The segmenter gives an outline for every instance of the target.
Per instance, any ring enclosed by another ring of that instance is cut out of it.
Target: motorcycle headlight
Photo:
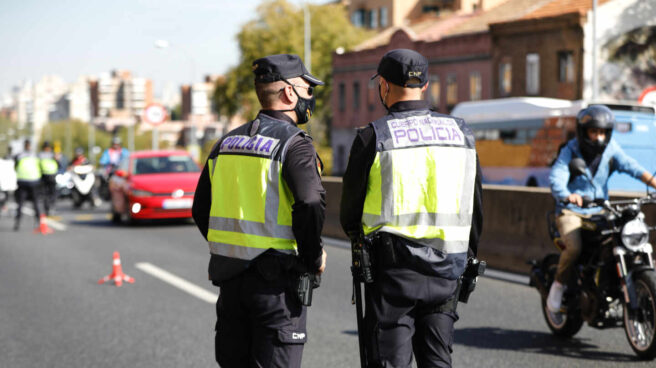
[[[621,238],[622,242],[628,249],[632,251],[636,251],[643,245],[648,242],[649,232],[647,225],[640,219],[636,219],[626,223],[622,229],[621,234]]]

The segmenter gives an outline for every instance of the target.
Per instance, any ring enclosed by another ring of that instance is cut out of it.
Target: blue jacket
[[[109,153],[109,149],[106,149],[103,153],[99,161],[99,165],[105,166],[111,163]],[[129,150],[125,148],[121,148],[121,152],[120,157],[118,162],[114,163],[114,164],[118,165],[122,160],[127,158],[128,156],[129,158]]]
[[[611,139],[603,153],[600,163],[594,178],[587,167],[586,170],[588,177],[592,177],[593,186],[588,179],[581,175],[570,181],[570,174],[568,165],[572,158],[583,158],[576,137],[567,143],[561,151],[551,170],[549,178],[552,194],[556,200],[556,209],[559,214],[565,208],[581,214],[589,214],[599,212],[600,208],[583,209],[573,204],[563,205],[559,201],[574,193],[594,199],[608,199],[608,178],[616,171],[628,174],[639,180],[646,170],[634,159],[626,154],[615,140]],[[612,169],[610,163],[612,158]]]

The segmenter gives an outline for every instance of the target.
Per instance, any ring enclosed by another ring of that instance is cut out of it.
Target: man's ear
[[[425,82],[427,83],[422,87],[421,92],[424,93],[427,89],[429,85],[429,82]]]
[[[296,95],[293,90],[292,86],[288,85],[286,85],[283,90],[282,93],[283,98],[282,96],[283,101],[282,102],[286,104],[291,105],[295,104],[298,97]]]

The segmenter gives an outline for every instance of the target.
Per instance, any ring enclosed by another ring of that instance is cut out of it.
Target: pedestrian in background
[[[482,225],[480,170],[472,132],[462,119],[431,111],[422,95],[428,86],[428,62],[423,56],[413,50],[397,49],[384,54],[374,77],[379,77],[379,97],[388,114],[359,130],[353,143],[343,182],[340,217],[342,227],[354,244],[362,243],[365,236],[372,241],[373,282],[365,283],[365,300],[364,335],[365,359],[370,367],[411,367],[413,352],[418,367],[450,367],[455,322],[459,319],[456,311],[458,278],[463,274],[468,258],[475,256]]]
[[[39,160],[41,172],[42,174],[41,181],[43,192],[43,202],[45,215],[50,216],[55,204],[57,195],[56,190],[56,176],[60,167],[59,163],[55,158],[50,142],[44,141],[42,145],[42,149],[39,155]]]
[[[325,193],[320,180],[321,162],[307,134],[296,125],[308,122],[315,108],[314,87],[325,84],[309,73],[298,56],[284,54],[264,57],[253,62],[256,93],[262,109],[255,119],[237,128],[220,139],[212,150],[201,174],[195,193],[192,211],[195,222],[210,247],[209,277],[213,284],[221,288],[216,307],[217,315],[215,349],[217,361],[221,367],[300,367],[303,348],[306,341],[307,295],[297,291],[311,292],[307,281],[324,272],[326,259],[320,237],[325,215]]]
[[[14,227],[15,231],[19,230],[22,213],[22,207],[25,200],[31,200],[34,206],[35,218],[40,218],[41,212],[40,207],[41,201],[40,197],[41,169],[38,157],[31,151],[31,143],[29,139],[25,139],[24,144],[23,151],[14,157],[17,182],[17,188],[15,195],[17,206]]]

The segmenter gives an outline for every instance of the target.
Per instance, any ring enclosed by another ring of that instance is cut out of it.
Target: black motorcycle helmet
[[[604,105],[591,105],[579,112],[577,116],[576,132],[580,149],[584,156],[588,157],[592,157],[603,152],[610,140],[615,121],[614,115],[609,108]],[[593,141],[589,139],[587,132],[588,128],[597,128],[604,129],[606,133],[605,138],[603,142]]]

